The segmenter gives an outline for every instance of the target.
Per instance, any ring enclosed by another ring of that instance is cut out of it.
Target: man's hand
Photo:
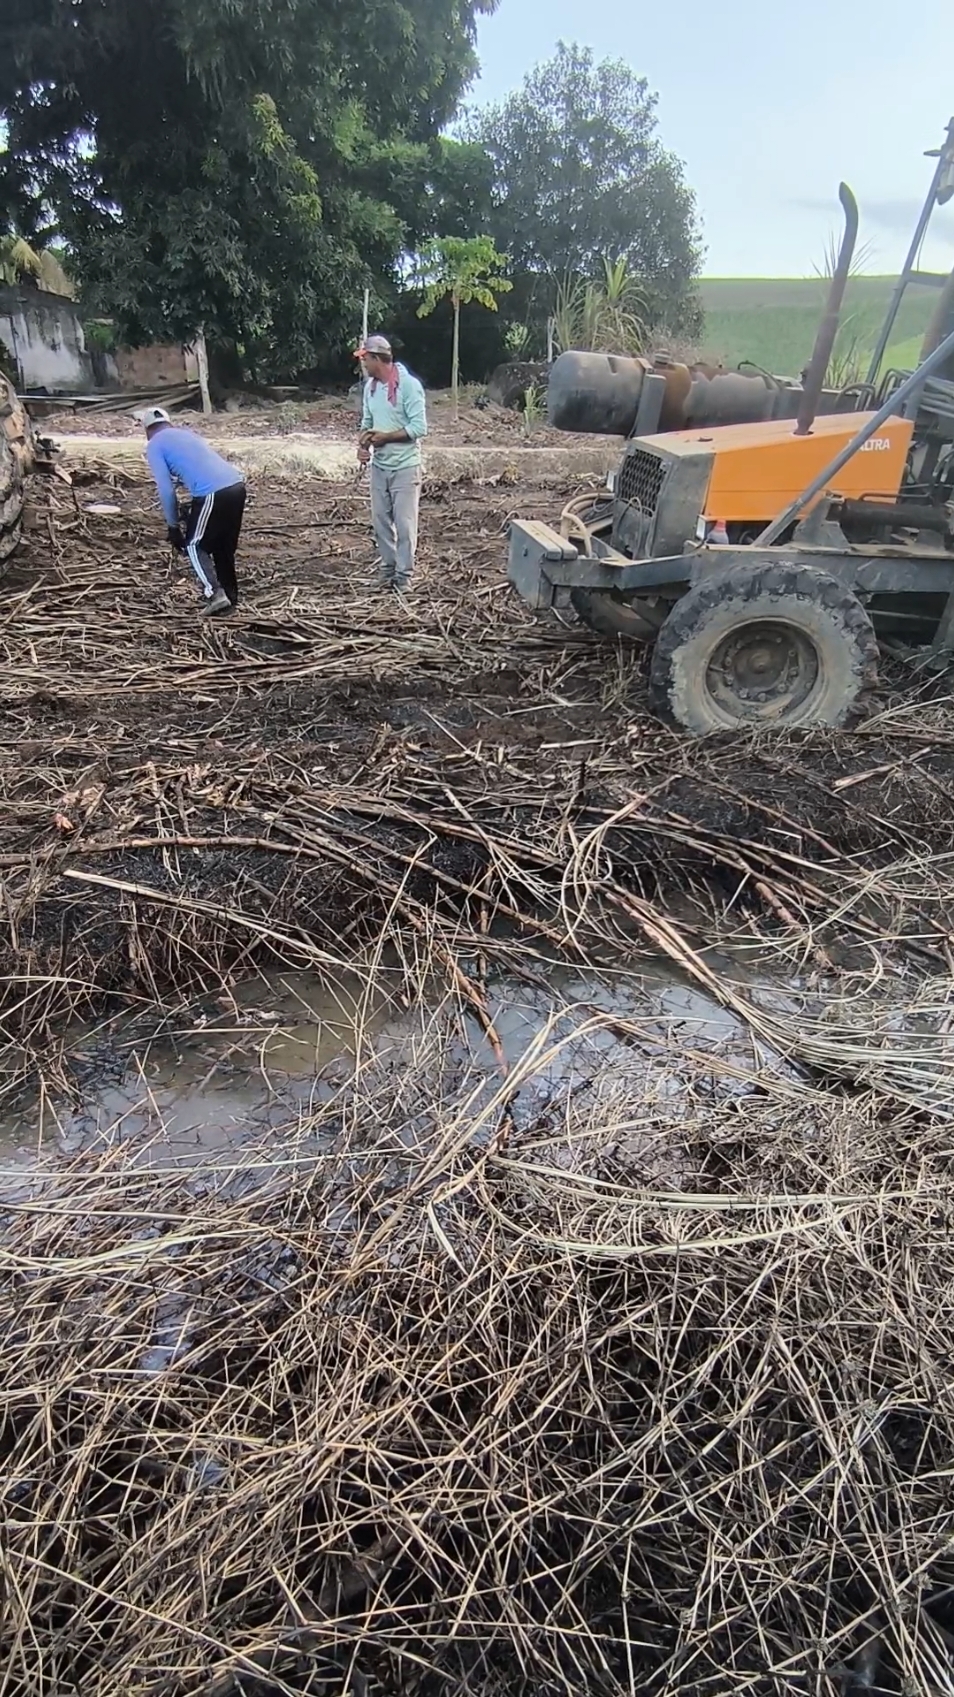
[[[168,542],[175,552],[182,554],[186,552],[186,544],[180,525],[169,525],[167,532]]]
[[[357,451],[357,458],[360,465],[365,467],[369,464],[371,457],[370,449],[360,442]]]
[[[367,449],[371,446],[374,433],[370,430],[362,430],[359,435],[358,444],[360,449]]]

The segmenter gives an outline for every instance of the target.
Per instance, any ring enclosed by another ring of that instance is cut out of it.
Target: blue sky
[[[836,191],[842,178],[854,189],[861,209],[861,241],[871,245],[870,271],[898,270],[934,168],[922,152],[938,145],[954,112],[954,5],[951,0],[919,0],[906,8],[894,0],[676,0],[669,5],[628,0],[501,0],[496,15],[482,22],[479,45],[483,69],[472,100],[499,100],[563,39],[591,46],[598,57],[624,57],[658,94],[662,141],[681,157],[698,199],[707,250],[703,271],[709,275],[806,275],[822,260],[827,234],[841,225]],[[936,216],[922,262],[927,270],[954,267],[954,201]]]

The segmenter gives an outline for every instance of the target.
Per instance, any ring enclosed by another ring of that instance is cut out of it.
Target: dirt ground
[[[348,440],[355,432],[360,403],[357,394],[326,393],[307,401],[279,402],[242,396],[231,403],[233,410],[217,411],[208,417],[190,408],[177,412],[176,419],[215,441],[227,442],[230,438],[306,432],[326,441]],[[566,448],[593,440],[548,429],[544,417],[528,425],[522,413],[485,403],[481,388],[462,390],[457,417],[449,391],[430,391],[427,395],[429,439],[443,446],[501,446]],[[56,437],[91,433],[111,437],[142,434],[132,414],[136,403],[130,402],[129,410],[118,412],[81,408],[53,413],[39,425],[43,433]]]

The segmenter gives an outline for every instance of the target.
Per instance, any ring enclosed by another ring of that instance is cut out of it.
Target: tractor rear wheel
[[[802,562],[774,562],[721,572],[698,583],[677,602],[661,628],[651,660],[650,689],[652,708],[662,717],[697,735],[744,726],[759,727],[840,726],[857,713],[862,695],[876,680],[878,647],[872,623],[857,597],[836,579]]]
[[[666,610],[665,604],[627,598],[619,591],[607,591],[572,589],[570,595],[571,603],[581,621],[600,634],[613,637],[623,636],[632,640],[647,642],[654,640],[664,618]]]
[[[32,436],[26,412],[11,385],[0,375],[0,573],[19,542],[22,530],[25,479],[32,463]]]

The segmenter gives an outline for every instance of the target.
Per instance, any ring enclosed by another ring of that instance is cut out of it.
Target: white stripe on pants
[[[408,582],[414,565],[418,536],[420,495],[422,482],[422,470],[420,465],[390,470],[373,460],[371,470],[371,511],[373,528],[385,582],[402,587]]]
[[[216,587],[210,579],[206,569],[202,563],[199,548],[204,536],[213,505],[215,495],[208,495],[205,500],[193,533],[187,544],[188,557],[202,588],[204,596],[208,599],[212,597]]]

